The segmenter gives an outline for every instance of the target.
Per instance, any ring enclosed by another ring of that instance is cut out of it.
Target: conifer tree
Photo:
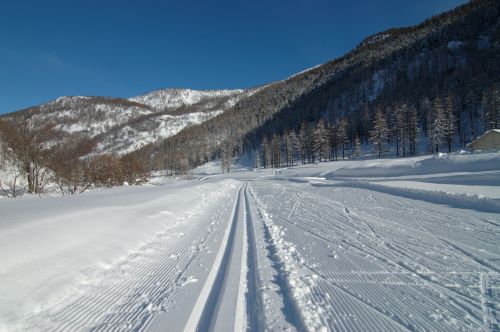
[[[408,107],[407,116],[407,135],[409,144],[410,154],[411,155],[416,155],[417,149],[416,147],[419,134],[419,121],[417,111],[415,107],[411,106]]]
[[[337,129],[337,141],[340,148],[342,152],[342,159],[345,159],[345,149],[346,145],[348,142],[347,121],[343,118],[342,120],[338,122],[336,127]]]
[[[256,169],[261,167],[260,154],[259,150],[255,149],[255,167]]]
[[[273,134],[271,142],[272,156],[271,155],[272,160],[271,163],[273,168],[277,168],[281,167],[281,140],[279,135],[277,134]]]
[[[370,139],[374,146],[375,151],[379,159],[385,150],[385,146],[387,139],[389,135],[389,131],[386,118],[384,113],[380,109],[375,116],[374,122],[373,129],[370,133]]]
[[[262,141],[263,155],[263,162],[264,168],[268,168],[271,167],[271,150],[266,136],[264,136]]]
[[[308,126],[306,122],[303,122],[298,136],[298,148],[301,159],[302,164],[305,164],[307,159],[308,159],[309,141],[309,130]]]
[[[354,143],[353,158],[355,159],[359,158],[361,151],[361,145],[360,140],[358,134],[356,134],[354,139]]]
[[[454,104],[455,102],[453,97],[450,93],[447,97],[447,103],[444,116],[444,137],[447,143],[448,148],[448,152],[451,152],[453,138],[455,134],[455,119],[454,112],[455,106]]]
[[[439,97],[434,100],[434,116],[432,124],[431,135],[432,152],[437,151],[435,152],[439,152],[439,147],[443,142],[446,136],[446,112]]]
[[[329,142],[328,131],[325,122],[322,118],[317,124],[314,132],[313,147],[314,154],[316,159],[320,162],[328,158],[328,150]]]

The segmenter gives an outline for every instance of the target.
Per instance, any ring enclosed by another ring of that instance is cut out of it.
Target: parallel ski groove
[[[237,191],[236,203],[233,212],[231,221],[231,227],[227,243],[224,249],[224,253],[217,274],[213,283],[208,297],[206,301],[201,315],[196,328],[196,331],[213,331],[215,326],[217,315],[221,300],[223,296],[225,283],[227,279],[228,275],[229,262],[235,245],[235,231],[238,220],[241,201],[241,197],[245,184]]]
[[[247,282],[248,288],[246,296],[247,306],[247,314],[248,322],[247,331],[264,331],[265,316],[263,310],[263,304],[262,295],[260,291],[260,285],[258,263],[257,259],[258,259],[253,221],[250,209],[249,210],[250,203],[248,197],[247,190],[246,187],[244,193],[245,203],[245,208],[247,232],[248,250],[247,261],[248,265]]]

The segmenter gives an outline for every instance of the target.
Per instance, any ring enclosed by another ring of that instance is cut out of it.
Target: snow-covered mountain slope
[[[137,97],[129,98],[130,101],[136,102],[147,105],[155,109],[161,110],[166,109],[174,109],[183,106],[189,106],[197,104],[202,104],[207,107],[215,105],[222,102],[231,107],[241,96],[245,94],[246,90],[239,89],[233,90],[203,90],[181,89],[161,89]]]
[[[150,117],[144,120],[118,127],[110,131],[98,138],[98,143],[96,149],[96,153],[100,154],[105,153],[112,153],[123,154],[135,151],[146,145],[151,144],[174,135],[186,127],[204,122],[222,113],[222,109],[216,111],[198,112],[194,112],[177,115],[166,114]]]
[[[104,133],[112,128],[126,123],[136,118],[154,113],[154,109],[146,105],[141,104],[118,98],[93,97],[79,96],[74,96],[70,97],[62,97],[27,111],[33,115],[28,120],[35,126],[40,126],[53,123],[55,129],[68,133],[78,133],[88,137],[92,137]]]
[[[254,94],[260,88],[244,90],[211,90],[167,89],[159,90],[140,96],[128,99],[90,96],[73,96],[61,97],[53,101],[18,112],[7,114],[5,118],[21,117],[27,121],[31,127],[39,128],[48,126],[63,134],[83,137],[92,139],[96,142],[95,154],[114,153],[122,154],[132,152],[146,145],[154,143],[176,134],[186,127],[201,123],[221,114],[242,99]]]

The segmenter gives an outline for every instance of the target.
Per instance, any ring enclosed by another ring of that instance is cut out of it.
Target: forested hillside
[[[259,151],[261,166],[275,166],[291,162],[291,158],[310,161],[357,155],[361,144],[371,144],[376,155],[387,154],[390,146],[394,155],[405,156],[434,151],[447,151],[464,146],[487,129],[499,127],[500,53],[500,5],[497,1],[483,0],[472,2],[430,19],[415,27],[393,29],[368,37],[353,51],[340,58],[269,86],[237,104],[234,108],[222,115],[200,125],[187,129],[158,146],[152,147],[158,167],[182,168],[182,163],[195,166],[213,158],[229,156],[255,149]]]

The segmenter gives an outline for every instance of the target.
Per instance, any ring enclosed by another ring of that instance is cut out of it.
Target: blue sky
[[[134,1],[78,0],[50,1],[0,0],[0,114],[49,101],[63,95],[95,95],[129,97],[166,87],[185,87],[199,89],[246,88],[285,78],[302,70],[338,57],[352,49],[365,37],[388,28],[417,24],[426,18],[452,8],[467,1],[461,0],[302,0],[202,1],[188,0],[168,1],[138,0]]]

